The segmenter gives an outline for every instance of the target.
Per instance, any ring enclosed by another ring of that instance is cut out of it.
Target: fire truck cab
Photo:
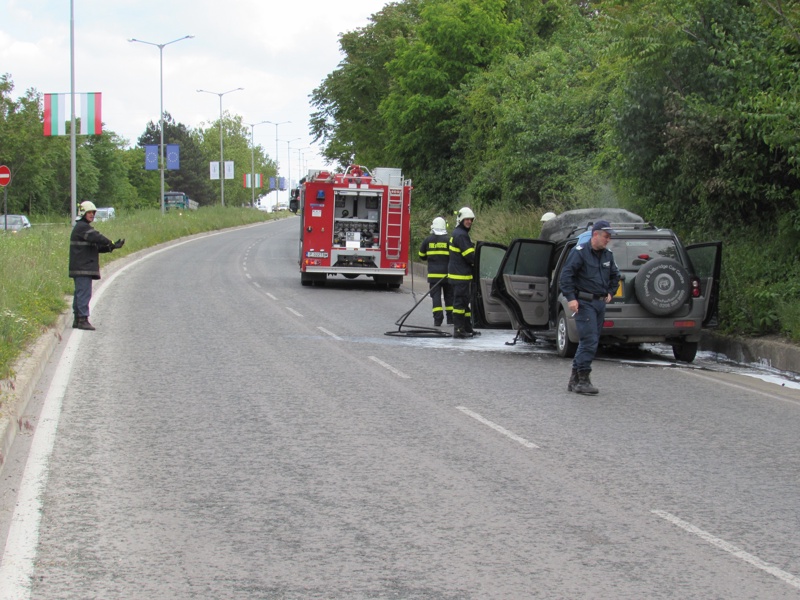
[[[300,267],[302,285],[324,285],[328,276],[340,275],[353,280],[360,275],[372,277],[375,283],[390,288],[399,287],[408,271],[410,232],[410,210],[411,182],[403,179],[400,168],[378,168],[370,170],[363,166],[350,165],[343,174],[312,169],[300,187],[299,199],[301,208]]]

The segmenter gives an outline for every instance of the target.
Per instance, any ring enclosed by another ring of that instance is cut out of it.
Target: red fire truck
[[[400,168],[378,168],[371,170],[359,165],[350,165],[343,174],[317,170],[310,171],[299,191],[301,212],[300,263],[302,285],[324,285],[328,276],[340,275],[351,280],[361,275],[373,278],[375,283],[390,288],[399,287],[408,271],[410,231],[409,220],[410,215],[411,181],[404,180]]]

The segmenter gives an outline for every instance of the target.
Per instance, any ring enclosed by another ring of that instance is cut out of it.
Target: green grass
[[[73,282],[68,276],[69,237],[71,228],[68,218],[48,216],[35,219],[32,228],[17,234],[0,233],[0,380],[14,377],[13,365],[23,350],[57,320],[58,316],[69,306],[64,297],[73,294]],[[128,254],[164,242],[193,234],[264,221],[291,213],[268,214],[259,210],[215,207],[162,215],[159,210],[149,210],[120,215],[114,220],[95,224],[96,229],[111,239],[126,238],[126,245],[121,249],[101,256],[101,266]]]

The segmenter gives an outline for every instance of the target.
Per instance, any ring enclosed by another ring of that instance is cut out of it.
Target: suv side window
[[[530,243],[524,243],[522,244],[513,244],[511,251],[505,265],[503,274],[507,274],[547,278],[549,274],[549,264],[551,253],[551,248],[549,245]]]
[[[640,267],[650,260],[657,258],[670,258],[683,263],[680,256],[674,239],[659,238],[647,239],[637,239],[612,238],[607,247],[613,252],[615,261],[619,269],[625,271],[638,271]]]

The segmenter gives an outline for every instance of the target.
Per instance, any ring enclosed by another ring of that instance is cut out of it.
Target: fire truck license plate
[[[306,253],[306,256],[310,258],[328,258],[328,253],[326,252],[320,252],[310,251]]]

